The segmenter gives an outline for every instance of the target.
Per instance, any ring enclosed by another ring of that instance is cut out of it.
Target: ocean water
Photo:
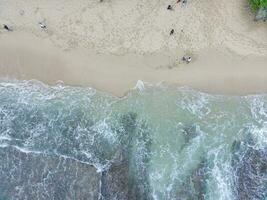
[[[103,200],[118,199],[192,200],[203,199],[215,200],[248,199],[267,200],[267,95],[237,96],[222,96],[205,94],[188,88],[169,88],[163,85],[152,86],[141,82],[125,98],[118,98],[91,88],[73,87],[63,85],[49,86],[37,81],[0,81],[0,199],[99,199]]]

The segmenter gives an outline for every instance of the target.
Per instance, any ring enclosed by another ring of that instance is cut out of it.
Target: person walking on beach
[[[170,32],[170,35],[173,35],[174,34],[174,30],[173,28]]]
[[[167,9],[169,10],[173,10],[172,6],[170,5],[168,5]]]
[[[3,24],[3,28],[8,31],[12,31],[12,29],[5,24]]]

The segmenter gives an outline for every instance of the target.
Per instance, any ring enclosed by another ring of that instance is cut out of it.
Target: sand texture
[[[242,94],[267,92],[267,24],[263,22],[254,22],[246,0],[214,0],[210,1],[196,0],[189,0],[186,5],[178,4],[174,1],[120,0],[107,0],[102,2],[90,0],[54,0],[29,0],[25,1],[15,0],[1,0],[0,5],[0,24],[7,24],[14,30],[10,32],[0,29],[0,78],[37,79],[53,85],[59,80],[67,84],[91,86],[121,96],[136,84],[138,80],[154,83],[165,82],[171,85],[188,86],[212,93],[235,94]],[[185,55],[191,55],[193,59],[191,64],[182,63],[181,58]],[[46,29],[40,29],[39,21],[46,24]],[[174,7],[172,11],[166,9],[169,3]],[[170,30],[174,28],[174,34],[170,35]]]

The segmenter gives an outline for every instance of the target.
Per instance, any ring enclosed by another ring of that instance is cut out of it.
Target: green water
[[[163,85],[159,86],[145,86],[143,90],[136,89],[132,91],[125,97],[120,99],[90,88],[84,88],[64,86],[48,86],[36,81],[1,81],[0,88],[0,150],[5,151],[8,146],[33,154],[64,156],[95,167],[99,173],[106,171],[115,163],[127,159],[130,181],[130,193],[138,199],[223,199],[266,199],[267,185],[267,95],[258,95],[242,97],[218,96],[210,95],[186,88],[171,89]],[[0,185],[0,191],[6,194],[8,189]],[[26,190],[26,186],[20,185],[22,191]]]

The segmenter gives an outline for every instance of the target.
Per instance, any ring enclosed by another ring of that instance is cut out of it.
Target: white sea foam
[[[93,127],[91,128],[95,131],[99,134],[100,134],[109,141],[109,142],[114,144],[117,140],[116,136],[113,131],[112,131],[110,126],[108,125],[107,121],[108,119],[106,118],[102,120],[97,122],[98,123],[95,123]]]
[[[267,122],[264,122],[261,127],[255,127],[255,125],[252,129],[251,127],[251,132],[256,140],[257,147],[260,149],[263,149],[267,147]]]
[[[161,90],[151,84],[141,81],[137,81],[134,94],[119,100],[90,88],[79,88],[61,85],[51,87],[36,81],[15,81],[13,82],[0,82],[0,140],[1,151],[9,147],[28,154],[55,156],[64,159],[71,159],[81,163],[93,165],[99,173],[109,169],[111,162],[117,162],[115,153],[122,151],[128,152],[130,159],[131,168],[143,169],[147,170],[151,192],[154,199],[161,200],[163,196],[169,198],[183,187],[189,187],[187,181],[203,160],[207,174],[203,179],[208,193],[205,198],[216,199],[234,199],[233,189],[235,186],[233,182],[234,176],[231,170],[231,159],[232,153],[230,147],[235,140],[246,140],[246,132],[251,133],[255,139],[258,148],[263,149],[267,147],[267,96],[233,97],[213,96],[186,88],[180,88],[174,93],[168,93],[168,89]],[[138,120],[133,123],[127,120],[123,125],[119,117],[129,112],[136,112]],[[183,132],[185,125],[193,125],[197,127],[191,138],[184,139]],[[121,130],[123,126],[129,126],[134,130],[131,136]],[[150,138],[152,143],[146,146],[142,138]],[[129,139],[123,147],[124,137]],[[141,120],[145,122],[146,126],[140,125]],[[148,164],[144,163],[147,158]],[[164,98],[161,97],[164,91]]]
[[[0,141],[4,140],[9,141],[13,140],[10,138],[12,137],[6,136],[0,136]]]
[[[133,88],[140,91],[143,91],[145,88],[145,83],[143,81],[139,80],[138,80],[135,87]]]
[[[209,150],[208,155],[209,158],[213,158],[213,166],[211,172],[210,180],[208,181],[210,185],[208,186],[210,187],[209,192],[207,195],[209,200],[210,199],[219,199],[217,200],[233,199],[233,192],[232,188],[233,182],[233,177],[231,169],[230,161],[228,160],[224,160],[225,158],[225,152],[226,148],[224,145],[220,145],[222,146],[219,146],[215,149]]]
[[[210,113],[211,111],[209,107],[209,105],[213,97],[210,95],[198,92],[195,92],[186,88],[179,90],[179,94],[180,94],[176,102],[177,106],[180,107],[185,110],[200,118],[202,118]]]

